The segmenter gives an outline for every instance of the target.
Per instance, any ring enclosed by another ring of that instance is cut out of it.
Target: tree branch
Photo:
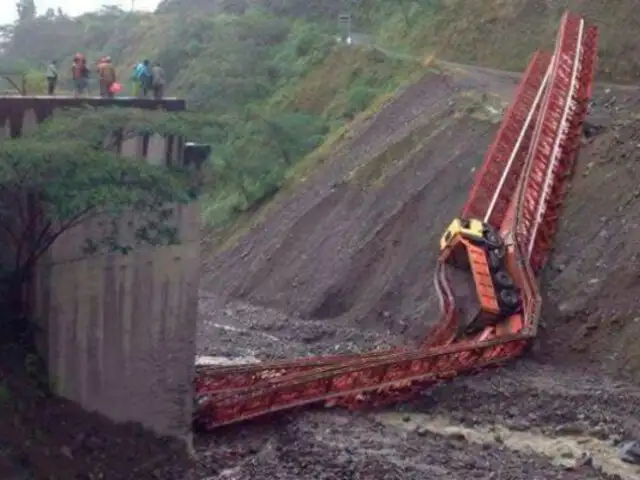
[[[53,244],[62,234],[78,225],[87,219],[84,217],[95,207],[91,207],[80,212],[70,219],[61,223],[58,229],[53,230],[53,222],[48,221],[41,231],[36,241],[31,243],[32,246],[26,259],[17,269],[23,272],[20,276],[21,281],[25,279],[28,271],[34,267],[42,256],[46,253]]]

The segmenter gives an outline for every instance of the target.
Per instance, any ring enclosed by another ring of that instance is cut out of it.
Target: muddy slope
[[[496,125],[461,113],[460,87],[453,85],[451,79],[430,74],[378,114],[362,135],[338,152],[333,160],[297,191],[260,226],[239,241],[235,247],[218,255],[210,267],[211,274],[203,283],[203,288],[221,295],[276,309],[303,318],[335,321],[340,324],[352,322],[371,329],[389,330],[397,334],[423,333],[426,324],[434,321],[435,301],[431,293],[431,275],[435,258],[431,245],[436,245],[443,230],[464,202],[473,174],[496,130]]]
[[[640,96],[631,92],[615,97],[611,92],[598,98],[593,119],[608,128],[603,133],[585,142],[557,236],[555,253],[543,279],[546,295],[546,311],[548,331],[545,339],[549,355],[570,353],[569,359],[584,360],[640,382],[640,255],[640,122],[635,118],[640,109],[638,105]]]

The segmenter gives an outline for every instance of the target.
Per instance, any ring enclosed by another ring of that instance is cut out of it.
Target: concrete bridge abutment
[[[117,422],[134,421],[159,434],[189,439],[193,405],[193,383],[200,255],[200,205],[196,203],[186,206],[174,206],[173,220],[178,228],[181,244],[162,247],[141,246],[128,254],[86,255],[83,248],[85,239],[98,227],[94,221],[88,221],[62,235],[39,263],[29,294],[35,319],[40,327],[39,348],[46,361],[52,385],[56,393],[78,403],[85,409],[98,412]],[[87,104],[95,106],[117,104],[133,108],[162,108],[175,111],[185,109],[184,101],[173,99],[158,101],[142,99],[80,99],[53,97],[0,97],[0,138],[17,137],[50,116],[56,109]],[[183,139],[177,137],[141,136],[128,139],[116,147],[123,154],[161,167],[183,163]],[[120,219],[123,229],[136,224],[134,215]]]

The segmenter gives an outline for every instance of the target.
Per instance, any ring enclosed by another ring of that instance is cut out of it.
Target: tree
[[[412,28],[411,16],[411,12],[414,2],[411,0],[400,0],[400,8],[407,28]]]
[[[34,19],[36,16],[37,11],[36,6],[34,0],[19,0],[16,4],[17,11],[18,15],[18,21],[23,22]]]
[[[0,145],[0,237],[3,241],[0,263],[3,275],[0,279],[5,303],[19,300],[21,287],[31,276],[38,261],[60,235],[83,222],[92,221],[98,227],[96,235],[85,239],[85,253],[110,252],[127,253],[138,244],[165,245],[179,242],[178,229],[173,225],[171,204],[192,202],[198,195],[198,186],[193,183],[191,173],[183,169],[160,168],[122,157],[107,148],[111,145],[105,140],[113,132],[121,132],[125,135],[181,133],[179,120],[168,114],[117,109],[113,111],[79,111],[57,114],[55,120],[49,120],[34,132],[19,139],[5,140]],[[125,212],[135,212],[137,221],[131,241],[123,240],[120,219]],[[16,312],[23,306],[13,302],[9,308]]]

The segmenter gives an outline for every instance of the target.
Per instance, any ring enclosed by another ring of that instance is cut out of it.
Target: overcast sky
[[[37,8],[38,14],[44,13],[49,8],[54,8],[61,7],[65,13],[72,16],[76,16],[83,13],[100,9],[104,5],[117,5],[125,9],[131,9],[131,0],[35,0]],[[0,24],[7,24],[16,21],[16,8],[4,8],[5,2],[11,5],[15,4],[16,0],[0,0],[3,6],[0,10]],[[135,0],[135,10],[143,10],[154,11],[161,0]]]

